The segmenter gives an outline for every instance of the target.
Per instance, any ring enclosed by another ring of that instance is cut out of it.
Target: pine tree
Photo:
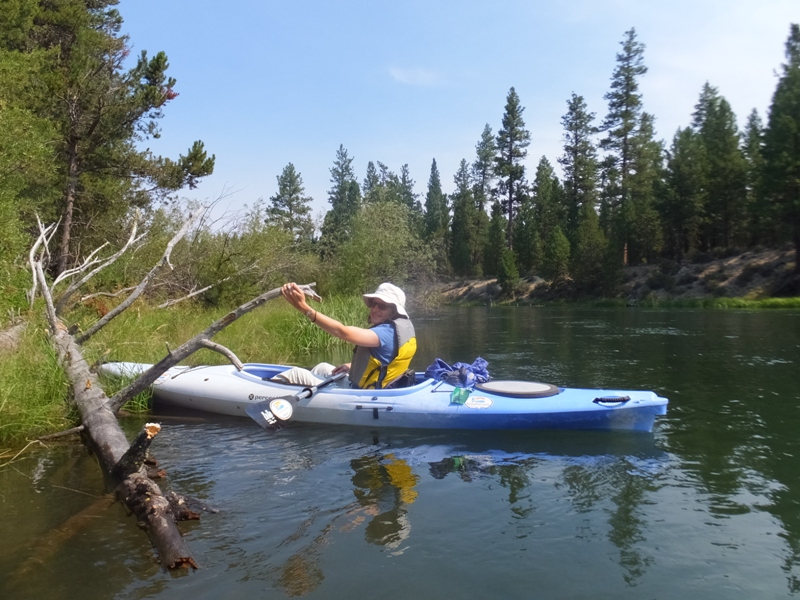
[[[526,193],[519,203],[516,217],[514,225],[514,236],[515,243],[513,254],[516,258],[517,272],[529,273],[534,269],[536,257],[536,248],[534,244],[534,237],[537,232],[538,226],[535,216],[535,206],[532,198]]]
[[[581,208],[576,236],[575,250],[572,254],[570,271],[576,288],[587,293],[596,293],[603,290],[604,283],[604,271],[603,267],[607,249],[607,242],[599,224],[599,219],[595,209],[590,204],[584,204]]]
[[[667,254],[675,260],[682,260],[684,255],[698,246],[698,237],[704,202],[705,186],[705,150],[700,140],[691,128],[687,127],[676,132],[667,156],[665,179],[665,189],[659,207]]]
[[[524,185],[525,168],[522,162],[527,155],[527,148],[530,143],[530,133],[525,129],[525,125],[522,115],[524,109],[513,86],[507,96],[507,100],[501,128],[496,137],[497,154],[495,158],[495,172],[499,180],[498,193],[504,199],[507,224],[506,243],[508,247],[513,249],[513,226],[516,208],[523,195],[519,188]]]
[[[472,244],[472,259],[476,276],[482,272],[484,261],[484,251],[488,240],[490,219],[486,209],[492,194],[493,184],[495,180],[494,165],[494,158],[496,154],[496,147],[490,125],[486,124],[479,141],[476,145],[476,158],[471,167],[471,178],[476,210],[474,212],[474,240]]]
[[[301,175],[296,170],[293,164],[289,163],[277,177],[278,187],[278,193],[269,199],[271,204],[267,210],[267,214],[269,223],[291,233],[295,241],[299,243],[311,243],[313,236],[313,223],[310,216],[312,198],[304,196],[305,191]]]
[[[156,156],[136,148],[136,142],[159,137],[158,121],[163,115],[163,108],[177,96],[174,79],[166,75],[168,64],[166,55],[161,51],[151,58],[143,51],[132,69],[126,72],[122,67],[130,52],[127,37],[120,35],[122,20],[117,10],[111,8],[117,0],[63,0],[59,2],[29,3],[30,19],[17,19],[13,35],[3,38],[7,49],[24,52],[46,49],[50,63],[40,76],[47,90],[36,109],[38,114],[57,124],[59,133],[54,145],[60,171],[61,201],[57,210],[61,218],[61,236],[56,271],[61,272],[69,265],[82,238],[90,238],[104,221],[109,233],[118,230],[118,221],[133,206],[147,206],[155,196],[162,196],[186,186],[194,187],[199,179],[213,172],[214,158],[207,155],[201,142],[194,142],[186,155],[173,160]]]
[[[783,71],[772,99],[767,126],[764,135],[764,192],[769,201],[773,203],[795,246],[795,272],[800,274],[800,26],[791,24],[790,33],[785,45],[786,62],[783,66]]]
[[[656,209],[658,198],[663,188],[663,148],[661,142],[654,140],[654,119],[649,113],[642,113],[638,133],[633,139],[633,174],[630,178],[629,189],[630,200],[628,206],[630,213],[628,224],[629,259],[634,264],[644,261],[649,263],[656,258],[663,245],[662,231],[659,215]]]
[[[470,180],[469,168],[466,160],[462,159],[459,168],[454,177],[455,191],[452,195],[453,214],[450,238],[449,258],[454,274],[458,276],[470,276],[475,274],[473,259],[475,252],[473,248],[477,241],[475,227],[475,214],[477,210]]]
[[[340,144],[333,166],[330,170],[332,186],[328,193],[328,200],[332,208],[326,213],[322,227],[320,241],[320,253],[324,259],[332,256],[338,246],[349,238],[352,220],[358,210],[361,203],[360,193],[352,163],[354,159],[349,156],[346,149]]]
[[[475,199],[479,210],[485,212],[487,204],[490,198],[495,175],[494,167],[497,150],[491,128],[487,123],[482,133],[480,141],[476,144],[476,159],[472,166],[472,179]]]
[[[435,238],[444,239],[449,223],[449,210],[447,204],[447,199],[442,190],[440,176],[435,158],[432,161],[425,203],[425,235],[426,239],[431,240]]]
[[[598,130],[593,124],[595,114],[588,111],[584,98],[573,93],[571,98],[567,103],[569,112],[561,118],[564,131],[564,154],[558,159],[564,171],[564,202],[566,209],[565,231],[568,238],[574,240],[578,225],[578,216],[586,203],[596,209],[598,202],[598,166],[597,151],[592,139]]]
[[[761,183],[764,168],[763,145],[764,126],[757,112],[754,108],[748,117],[742,137],[742,150],[745,161],[746,201],[747,205],[748,223],[747,227],[750,246],[759,245],[775,245],[775,232],[778,228],[770,207],[762,193]]]
[[[404,164],[401,168],[400,176],[397,183],[398,187],[398,194],[400,202],[404,205],[414,214],[421,215],[422,211],[421,205],[418,199],[418,195],[414,191],[415,182],[410,175],[408,164]]]
[[[643,58],[645,46],[636,40],[635,28],[625,32],[625,39],[621,43],[623,50],[616,55],[617,65],[611,78],[611,90],[603,96],[609,102],[609,111],[599,130],[606,132],[606,137],[600,141],[600,147],[608,153],[604,166],[606,170],[613,169],[617,174],[619,188],[617,202],[623,203],[627,196],[627,185],[633,169],[633,139],[638,131],[643,103],[639,91],[638,78],[647,73]]]
[[[377,170],[373,161],[369,161],[367,166],[365,178],[362,184],[362,195],[366,203],[376,202],[380,183],[380,179]]]
[[[740,147],[740,139],[735,116],[728,102],[718,94],[718,90],[706,82],[703,89],[693,117],[693,127],[704,147],[707,167],[705,189],[704,223],[701,228],[701,244],[706,251],[716,247],[726,247],[746,242],[746,163]]]
[[[560,226],[564,231],[567,222],[564,204],[564,190],[560,183],[553,167],[545,156],[542,156],[537,166],[533,189],[534,220],[536,224],[536,229],[541,239],[548,239],[555,227]]]
[[[634,28],[626,32],[622,44],[622,52],[616,55],[617,65],[612,75],[611,90],[603,97],[609,102],[609,111],[600,128],[607,136],[600,141],[600,148],[608,153],[601,162],[604,186],[601,195],[601,222],[612,245],[618,245],[621,256],[626,256],[631,226],[628,220],[634,213],[627,204],[630,200],[630,178],[635,174],[634,163],[635,140],[641,123],[642,103],[638,79],[647,72],[643,59],[644,45],[637,41]]]
[[[544,247],[542,266],[542,272],[545,278],[553,282],[557,281],[568,274],[569,268],[571,249],[569,241],[560,226],[557,226],[551,233]]]
[[[492,206],[491,211],[491,216],[484,249],[483,264],[484,275],[489,276],[497,276],[500,271],[500,262],[506,249],[506,239],[507,221],[504,215],[503,208],[499,201],[495,201]]]

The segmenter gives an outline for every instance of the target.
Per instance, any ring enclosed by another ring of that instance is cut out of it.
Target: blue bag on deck
[[[434,363],[427,368],[425,374],[426,378],[432,378],[438,381],[443,381],[455,386],[472,389],[478,383],[483,383],[491,379],[488,370],[488,362],[479,356],[472,364],[459,362],[451,366],[441,359],[437,358]]]

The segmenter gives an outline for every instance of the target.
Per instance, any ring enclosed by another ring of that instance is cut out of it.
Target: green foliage
[[[70,389],[63,372],[59,366],[54,352],[49,344],[41,321],[30,322],[21,338],[19,347],[12,354],[0,355],[0,370],[4,374],[0,381],[0,444],[17,444],[26,439],[69,428],[73,420],[70,415],[70,408],[64,400]]]
[[[266,223],[266,209],[263,202],[258,202],[236,221],[223,228],[202,222],[173,248],[170,261],[173,268],[163,268],[150,286],[147,298],[156,304],[181,298],[195,291],[210,288],[195,298],[209,305],[237,305],[293,279],[300,281],[320,281],[321,270],[317,257],[310,252],[301,252],[295,244],[290,232]],[[86,289],[90,292],[113,292],[138,284],[162,257],[167,244],[187,219],[187,213],[192,207],[176,207],[153,212],[141,227],[148,232],[142,243],[93,279]],[[122,229],[113,241],[117,247],[128,237],[129,231]],[[108,300],[112,306],[119,300]]]
[[[483,131],[480,139],[476,146],[476,157],[475,161],[472,165],[472,172],[473,190],[475,197],[478,210],[485,213],[486,204],[490,198],[493,182],[496,176],[494,165],[495,157],[497,150],[491,128],[487,123]]]
[[[566,210],[564,226],[568,238],[574,241],[581,209],[586,203],[594,208],[598,202],[598,165],[597,152],[593,139],[598,130],[593,124],[595,114],[588,111],[584,98],[573,93],[568,103],[568,113],[562,117],[561,123],[564,129],[564,154],[558,159],[564,171],[564,194],[563,203]],[[537,181],[539,175],[537,170]]]
[[[735,116],[728,102],[718,94],[717,89],[705,83],[694,116],[693,127],[704,150],[705,170],[702,182],[704,193],[703,220],[700,225],[699,246],[705,249],[740,244],[746,237],[746,187],[747,165],[740,147],[740,139]]]
[[[401,286],[406,282],[424,280],[434,274],[433,250],[421,240],[409,225],[409,210],[397,202],[374,202],[363,207],[354,219],[351,239],[341,245],[332,261],[332,288],[339,293],[362,293],[368,289],[372,289],[382,282],[389,281]]]
[[[503,214],[503,208],[499,202],[495,202],[492,206],[491,218],[484,250],[483,271],[486,276],[497,276],[500,271],[500,263],[506,244],[506,237],[507,221]]]
[[[698,137],[690,127],[676,131],[668,156],[665,177],[665,187],[658,207],[660,211],[666,254],[678,260],[698,246],[698,236],[705,199],[705,149]]]
[[[115,0],[99,0],[88,4],[80,0],[65,0],[58,2],[13,2],[3,24],[10,28],[0,39],[0,48],[16,60],[36,63],[34,75],[23,96],[25,109],[38,120],[46,122],[49,129],[45,148],[54,155],[49,170],[56,175],[30,186],[31,175],[17,198],[21,206],[30,198],[36,210],[49,223],[61,217],[61,238],[56,270],[61,271],[78,258],[78,249],[95,246],[124,219],[132,206],[145,207],[153,200],[187,186],[191,187],[213,170],[214,158],[207,155],[201,142],[194,142],[187,154],[175,160],[154,156],[147,150],[137,150],[137,143],[160,134],[158,123],[165,105],[177,96],[174,79],[166,75],[168,64],[166,54],[159,52],[151,58],[143,51],[132,69],[125,72],[122,67],[130,51],[126,37],[120,34],[122,19],[113,7]]]
[[[626,32],[622,44],[622,51],[616,55],[616,66],[611,78],[611,90],[604,95],[609,104],[609,110],[599,130],[608,133],[600,143],[600,147],[609,153],[606,169],[613,168],[619,173],[621,181],[621,195],[624,199],[627,180],[633,169],[633,158],[630,153],[633,147],[632,138],[636,135],[639,125],[642,103],[638,79],[648,72],[643,59],[645,46],[637,40],[635,28]]]
[[[475,274],[474,257],[479,250],[482,256],[482,249],[478,250],[481,242],[477,228],[478,210],[470,183],[470,178],[466,161],[462,159],[459,169],[454,177],[456,190],[452,197],[453,207],[453,215],[450,239],[449,258],[454,273],[459,276],[470,276]]]
[[[426,239],[431,240],[438,238],[442,240],[446,238],[447,229],[449,224],[449,210],[446,196],[442,191],[440,175],[435,159],[433,159],[429,178],[425,204],[425,214],[424,218]]]
[[[519,281],[519,272],[516,263],[516,256],[513,250],[504,247],[499,266],[498,281],[504,296],[510,296]]]
[[[800,150],[800,76],[800,26],[792,23],[786,45],[786,62],[783,66],[783,72],[773,97],[767,126],[764,135],[764,193],[777,209],[777,214],[784,225],[782,235],[793,240],[796,252],[795,269],[800,274]]]
[[[353,158],[349,156],[346,149],[340,144],[333,166],[330,170],[332,186],[328,193],[328,200],[331,205],[330,210],[325,215],[319,243],[320,253],[323,259],[330,257],[340,245],[350,237],[350,229],[352,220],[358,210],[361,203],[361,195],[352,165]]]
[[[523,162],[527,154],[527,148],[530,143],[530,133],[526,128],[521,114],[525,111],[513,86],[507,96],[505,110],[502,120],[502,127],[496,137],[496,145],[497,153],[495,157],[494,173],[499,179],[497,194],[504,198],[506,218],[509,225],[507,236],[507,246],[512,247],[512,232],[511,225],[514,221],[516,208],[522,197],[520,186],[524,186],[525,168]]]
[[[603,291],[604,284],[604,272],[603,265],[607,250],[607,241],[599,225],[599,219],[593,207],[588,204],[584,204],[581,209],[576,237],[575,250],[571,257],[571,274],[576,287],[581,291],[594,293]]]
[[[277,178],[279,192],[270,198],[270,206],[267,210],[267,217],[269,224],[276,226],[289,233],[295,242],[308,245],[312,241],[313,231],[313,223],[310,216],[312,198],[304,196],[305,191],[301,175],[296,170],[293,164],[289,163]]]
[[[560,226],[556,226],[549,236],[543,252],[542,273],[545,278],[554,282],[567,275],[569,271],[569,265],[571,249],[569,241]]]

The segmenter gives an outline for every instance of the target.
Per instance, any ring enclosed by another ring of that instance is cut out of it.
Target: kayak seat
[[[519,398],[541,398],[553,396],[559,394],[561,391],[557,386],[545,383],[510,380],[494,380],[483,383],[476,384],[475,389],[498,395]]]
[[[413,369],[409,369],[389,384],[383,389],[388,389],[403,388],[412,386],[417,383],[416,378],[416,373]]]

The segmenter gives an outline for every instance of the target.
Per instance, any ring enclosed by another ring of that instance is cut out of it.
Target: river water
[[[414,366],[423,369],[438,356],[452,363],[484,356],[495,379],[532,379],[567,386],[652,389],[671,399],[667,415],[658,419],[653,434],[601,432],[470,433],[355,429],[298,425],[270,435],[249,420],[165,415],[152,450],[169,474],[162,487],[190,495],[220,509],[182,527],[201,569],[193,573],[169,574],[158,567],[146,536],[118,504],[104,502],[99,470],[78,443],[61,443],[29,451],[22,460],[0,470],[0,596],[11,599],[246,598],[402,599],[455,598],[775,599],[800,596],[800,312],[471,307],[442,309],[415,320],[420,346]],[[129,418],[124,425],[133,435],[145,419]]]

